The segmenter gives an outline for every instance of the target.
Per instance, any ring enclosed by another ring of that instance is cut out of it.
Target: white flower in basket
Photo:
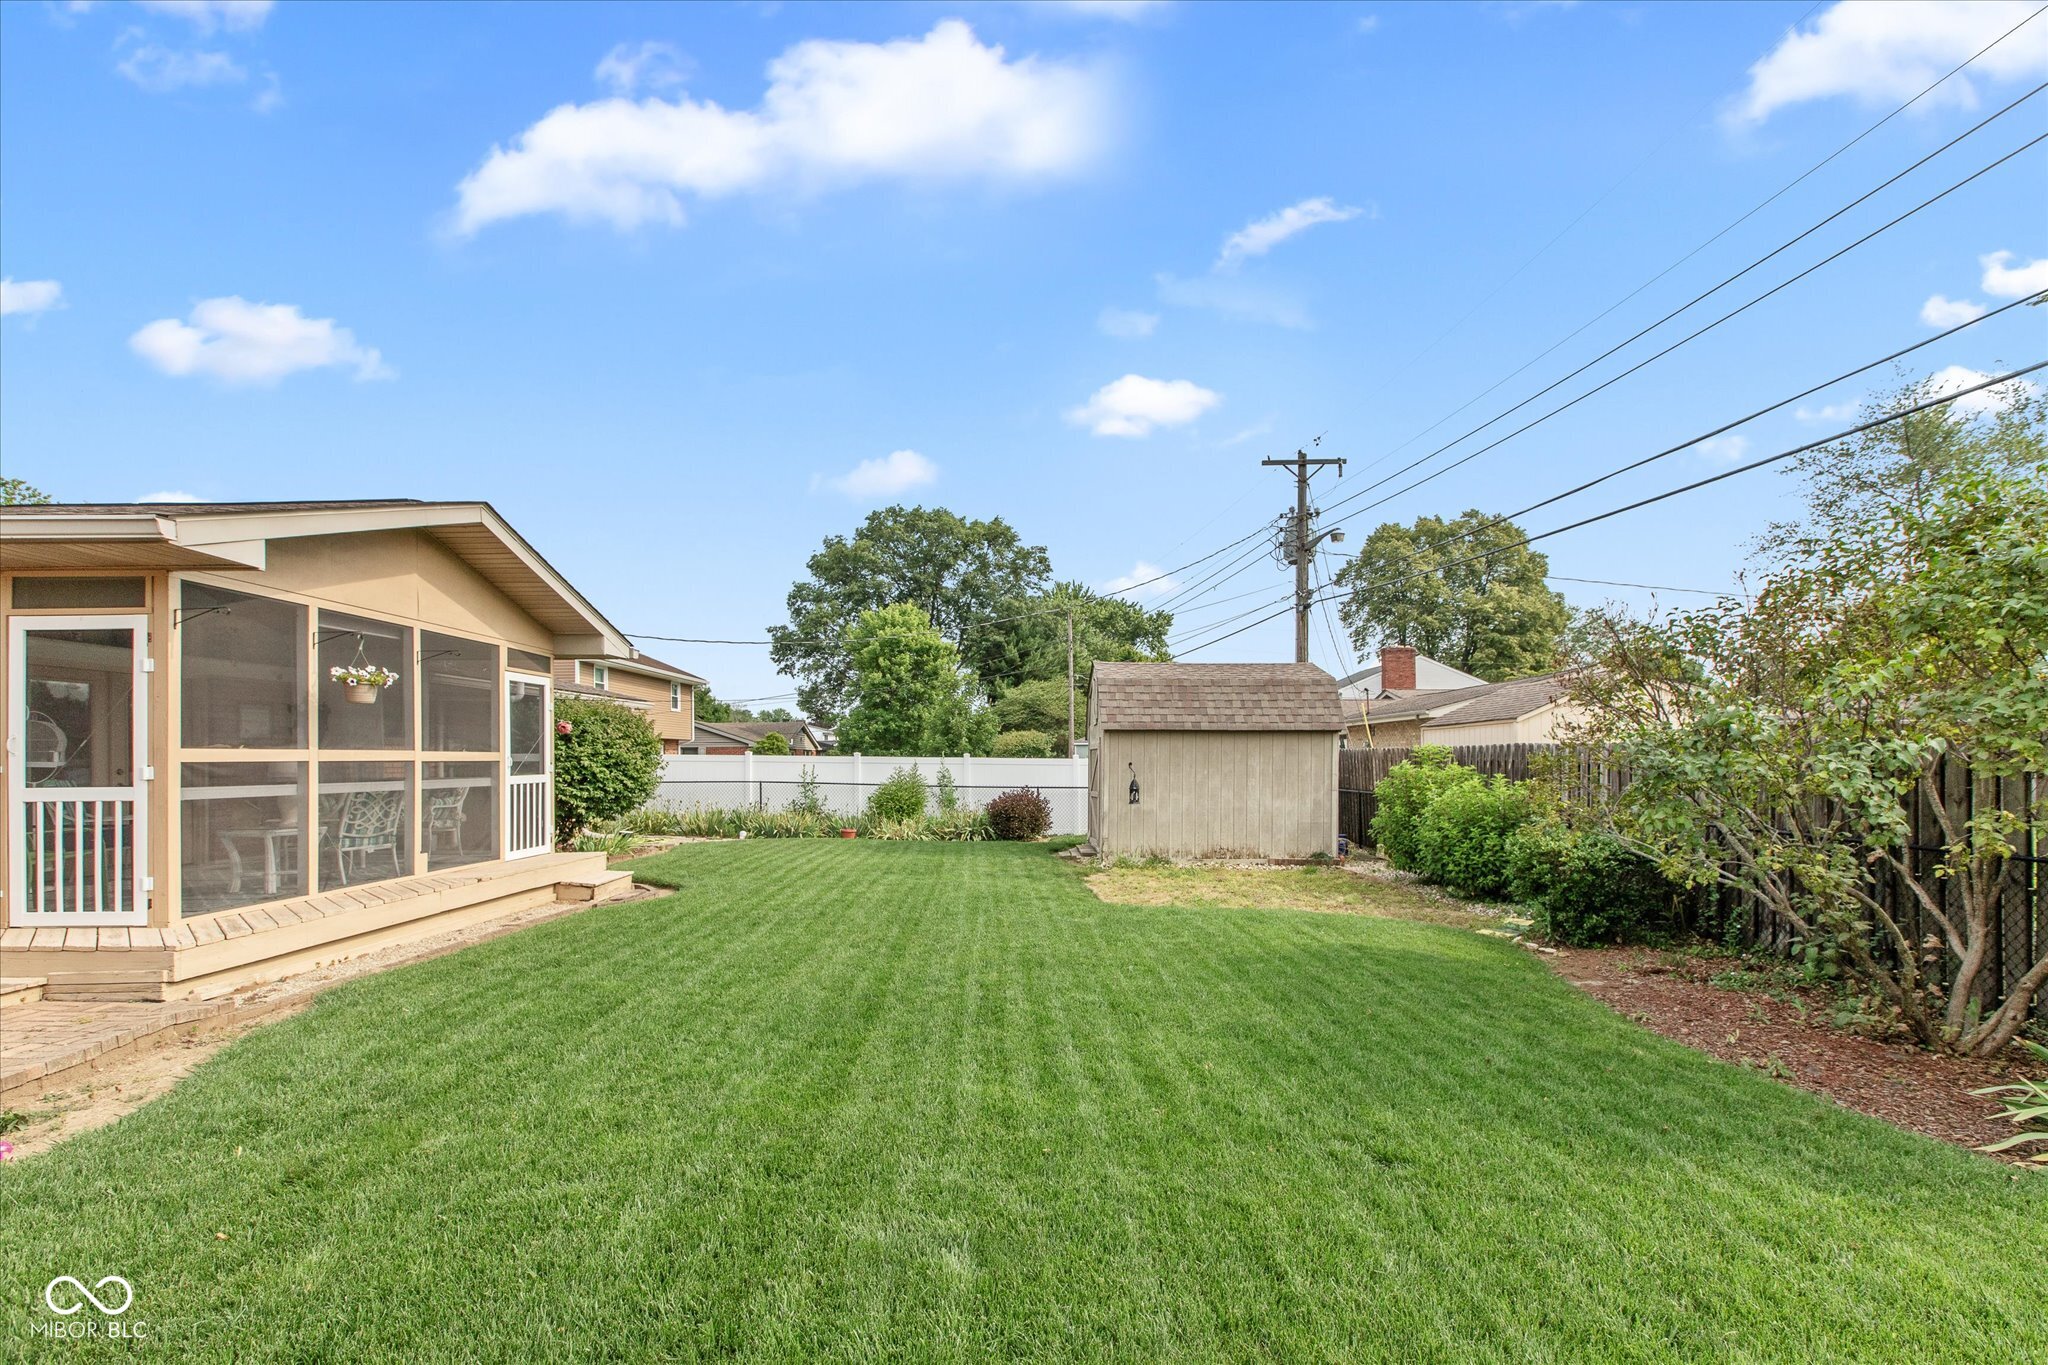
[[[359,703],[374,703],[381,689],[395,684],[400,676],[394,671],[370,663],[358,662],[347,665],[336,665],[330,671],[330,678],[344,686],[347,701]]]

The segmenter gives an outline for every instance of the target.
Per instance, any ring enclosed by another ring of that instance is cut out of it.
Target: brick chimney
[[[1406,645],[1384,645],[1380,654],[1381,690],[1413,690],[1417,688],[1416,649]]]

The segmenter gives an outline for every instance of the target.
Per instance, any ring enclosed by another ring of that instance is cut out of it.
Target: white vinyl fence
[[[899,768],[915,766],[932,790],[936,810],[936,780],[942,767],[952,776],[962,805],[978,808],[1001,792],[1028,786],[1044,794],[1052,810],[1052,834],[1086,834],[1087,761],[1085,756],[1053,759],[952,756],[880,757],[858,755],[778,756],[744,754],[671,756],[664,759],[661,783],[651,805],[684,811],[693,807],[783,809],[799,798],[805,768],[812,771],[826,809],[843,816],[859,815],[873,789]]]

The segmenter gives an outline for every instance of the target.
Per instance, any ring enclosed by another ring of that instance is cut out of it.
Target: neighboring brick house
[[[815,755],[823,752],[827,746],[809,722],[799,720],[782,722],[697,722],[695,739],[680,750],[685,754],[740,754],[750,752],[768,732],[778,733],[788,740],[791,754]]]
[[[705,684],[703,678],[637,651],[633,658],[589,658],[556,660],[553,677],[559,693],[608,699],[645,712],[662,741],[663,754],[690,752],[696,736],[694,689]]]
[[[1563,674],[1552,674],[1437,692],[1419,692],[1405,698],[1390,698],[1372,705],[1372,747],[1412,747],[1419,744],[1459,745],[1554,742],[1558,728],[1575,720],[1580,712],[1566,697],[1568,681]]]
[[[1346,747],[1407,747],[1419,743],[1420,720],[1409,715],[1396,719],[1385,714],[1388,704],[1406,702],[1419,696],[1485,686],[1485,680],[1447,665],[1408,646],[1390,645],[1383,647],[1379,663],[1339,680],[1339,691],[1347,719]]]

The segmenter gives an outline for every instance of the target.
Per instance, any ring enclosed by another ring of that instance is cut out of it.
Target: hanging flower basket
[[[347,665],[337,665],[330,670],[330,677],[343,686],[347,702],[364,704],[375,703],[382,688],[395,684],[400,677],[397,673],[373,664],[359,663]]]

